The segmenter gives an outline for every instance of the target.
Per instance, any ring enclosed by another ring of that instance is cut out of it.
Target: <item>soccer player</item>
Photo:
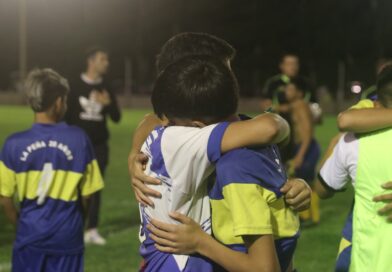
[[[67,80],[51,69],[32,70],[26,81],[26,94],[30,105],[35,114],[35,120],[31,129],[11,135],[5,142],[2,149],[0,159],[0,192],[1,202],[10,221],[17,226],[17,232],[13,250],[12,271],[35,271],[56,272],[83,271],[83,222],[82,205],[90,195],[102,189],[103,183],[91,143],[86,134],[80,129],[60,122],[66,110],[66,101],[69,90]],[[17,193],[20,204],[19,213],[13,203],[13,196]]]
[[[121,114],[114,94],[110,89],[107,82],[104,80],[104,76],[107,72],[109,65],[109,57],[107,51],[102,48],[96,47],[91,49],[87,52],[86,59],[86,68],[85,72],[81,74],[79,79],[71,83],[71,90],[68,102],[68,109],[65,120],[68,124],[75,125],[83,129],[87,134],[92,142],[97,159],[102,175],[104,175],[109,161],[109,148],[108,144],[109,136],[109,132],[107,126],[107,119],[109,118],[116,123],[120,122]],[[98,233],[99,213],[101,202],[101,196],[100,192],[96,192],[90,199],[89,208],[87,216],[87,229],[85,235],[85,242],[98,245],[102,245],[106,244],[106,240]]]
[[[311,187],[315,181],[317,163],[320,157],[320,149],[318,144],[314,137],[313,119],[309,105],[304,99],[305,92],[304,90],[305,86],[302,85],[300,81],[293,79],[285,88],[286,100],[288,103],[290,110],[289,112],[292,123],[292,137],[294,141],[294,157],[289,163],[290,174],[294,176],[306,180]],[[316,193],[312,193],[312,198],[310,210],[301,213],[301,219],[305,220],[310,220],[314,224],[319,223],[320,218],[318,197]]]
[[[218,58],[231,70],[231,62],[235,55],[235,49],[224,40],[212,35],[206,33],[186,32],[176,35],[167,41],[163,46],[157,58],[156,65],[158,73],[162,71],[170,64],[188,56],[199,55],[212,56]],[[148,160],[145,155],[139,154],[141,146],[151,130],[156,126],[161,124],[164,125],[168,122],[163,122],[153,114],[147,116],[139,126],[134,135],[134,139],[129,158],[129,171],[132,178],[132,186],[134,190],[136,199],[143,205],[153,205],[153,201],[148,197],[160,197],[160,193],[149,188],[146,184],[158,184],[159,181],[144,174],[144,165]],[[298,211],[305,209],[309,206],[311,189],[301,180],[290,179],[281,190],[285,195],[285,200],[290,207]]]
[[[355,201],[353,217],[353,238],[350,271],[388,271],[390,262],[388,253],[390,241],[388,239],[392,226],[381,214],[390,209],[390,204],[382,209],[382,204],[372,202],[382,200],[385,196],[373,198],[377,195],[387,192],[382,184],[392,178],[389,165],[390,153],[385,148],[391,145],[391,128],[368,133],[359,134],[348,133],[341,137],[331,156],[325,163],[320,172],[320,179],[316,188],[320,196],[325,198],[333,196],[334,192],[341,190],[350,179],[354,183],[355,193]],[[378,101],[375,105],[380,108],[392,108],[392,67],[386,67],[378,77],[377,86]]]

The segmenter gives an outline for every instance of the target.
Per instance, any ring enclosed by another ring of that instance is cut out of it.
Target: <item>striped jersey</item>
[[[282,271],[286,271],[292,260],[299,231],[299,221],[297,215],[288,207],[280,190],[287,180],[285,170],[282,164],[278,148],[273,145],[255,150],[246,148],[234,150],[223,155],[216,165],[216,181],[209,193],[212,210],[212,231],[217,240],[234,250],[248,252],[242,237],[248,235],[274,235],[276,248]]]
[[[177,255],[160,252],[155,248],[154,243],[149,237],[146,226],[152,218],[168,223],[179,224],[168,216],[170,212],[177,211],[191,218],[200,224],[205,232],[211,233],[211,216],[207,185],[208,178],[214,171],[213,163],[217,161],[221,154],[221,140],[229,123],[221,123],[202,128],[174,126],[166,127],[157,127],[149,136],[141,149],[149,158],[145,173],[162,181],[160,185],[148,185],[153,189],[161,193],[162,197],[154,199],[154,207],[140,207],[141,217],[141,224],[140,239],[141,243],[140,252],[146,263],[145,271],[201,271],[205,272],[212,271],[212,263],[203,257],[194,255]]]
[[[29,130],[11,135],[4,143],[0,157],[0,196],[11,197],[17,193],[20,204],[20,214],[18,222],[16,240],[14,245],[15,249],[21,249],[27,247],[52,254],[77,254],[83,251],[83,223],[81,201],[81,196],[87,196],[103,188],[103,181],[94,155],[92,146],[86,134],[79,128],[62,123],[52,124],[44,124],[36,123]]]

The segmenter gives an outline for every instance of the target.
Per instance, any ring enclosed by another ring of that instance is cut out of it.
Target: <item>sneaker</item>
[[[84,236],[84,242],[87,244],[100,245],[102,246],[106,244],[106,240],[98,233],[97,229],[90,229],[92,230],[87,230]]]

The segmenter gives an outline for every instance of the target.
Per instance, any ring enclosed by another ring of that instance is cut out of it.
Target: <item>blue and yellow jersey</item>
[[[8,138],[4,144],[0,157],[0,196],[11,197],[16,193],[20,202],[20,213],[15,244],[16,249],[27,246],[47,253],[69,254],[83,252],[83,221],[81,209],[81,196],[87,196],[103,188],[103,181],[94,155],[92,146],[87,136],[81,129],[61,123],[56,124],[34,124],[30,130],[14,134]]]
[[[276,241],[276,247],[282,271],[286,270],[291,261],[299,231],[299,221],[297,215],[287,207],[280,189],[287,179],[277,146],[270,146],[259,150],[240,149],[229,152],[222,157],[216,165],[217,180],[209,193],[212,210],[212,230],[216,239],[233,249],[243,252],[247,251],[242,237],[246,235],[273,235]]]

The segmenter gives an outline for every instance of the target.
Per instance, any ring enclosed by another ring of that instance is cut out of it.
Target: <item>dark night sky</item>
[[[285,51],[293,51],[299,53],[302,59],[304,74],[328,86],[333,90],[336,88],[337,64],[340,60],[347,64],[347,80],[361,80],[370,85],[374,79],[375,62],[380,57],[388,57],[392,55],[392,16],[388,16],[392,8],[392,1],[384,0],[321,0],[317,1],[283,0],[249,0],[245,1],[215,0],[28,0],[28,60],[29,68],[50,66],[70,77],[78,75],[83,64],[82,55],[87,47],[96,44],[103,45],[111,51],[112,67],[109,78],[120,86],[124,75],[124,58],[128,57],[132,63],[132,77],[135,90],[141,92],[148,90],[154,77],[154,58],[162,44],[175,33],[186,31],[200,31],[218,35],[233,44],[239,53],[233,65],[238,75],[244,95],[253,95],[267,77],[277,72],[277,62],[280,54]],[[7,88],[10,84],[11,73],[18,70],[18,0],[0,0],[0,88]]]

